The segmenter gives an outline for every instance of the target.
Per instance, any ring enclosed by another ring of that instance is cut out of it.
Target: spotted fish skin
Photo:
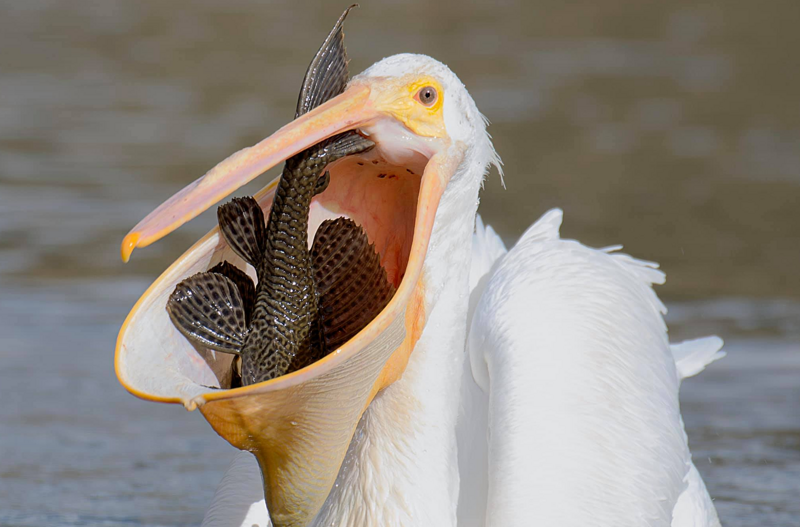
[[[288,159],[277,188],[266,228],[263,251],[259,258],[255,254],[241,255],[256,268],[258,283],[252,322],[242,350],[242,380],[245,385],[268,380],[309,365],[326,354],[319,322],[318,297],[308,240],[308,221],[310,204],[314,195],[325,188],[329,176],[324,170],[325,166],[347,155],[363,152],[373,147],[374,143],[355,133],[348,133],[333,138]],[[238,230],[226,227],[230,221],[224,212],[220,212],[220,226],[227,239],[236,235]]]

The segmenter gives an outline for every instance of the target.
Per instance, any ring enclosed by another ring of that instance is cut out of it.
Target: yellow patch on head
[[[381,87],[384,89],[375,90],[375,104],[377,109],[391,115],[405,125],[409,130],[422,137],[446,138],[447,134],[444,122],[443,105],[445,94],[440,83],[431,77],[425,76],[408,75],[400,78],[392,79]]]

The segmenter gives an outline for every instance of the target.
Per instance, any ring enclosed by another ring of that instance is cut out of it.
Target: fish
[[[195,346],[236,355],[230,387],[254,384],[276,378],[314,363],[351,338],[383,309],[394,294],[394,286],[388,280],[378,254],[363,228],[346,217],[326,220],[319,226],[310,249],[308,242],[308,221],[311,202],[314,196],[325,191],[330,181],[328,165],[346,156],[364,153],[375,147],[373,142],[352,130],[325,140],[286,160],[268,219],[253,197],[236,198],[218,208],[218,222],[222,236],[234,252],[255,269],[258,282],[256,286],[245,272],[227,261],[181,281],[169,297],[166,308],[175,327]],[[352,6],[341,16],[312,61],[305,75],[296,110],[296,118],[343,92],[349,79],[341,26]]]

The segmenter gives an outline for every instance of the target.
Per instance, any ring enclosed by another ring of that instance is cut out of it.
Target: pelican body
[[[351,80],[343,93],[293,121],[260,143],[234,154],[146,217],[123,241],[123,256],[164,236],[271,166],[327,138],[355,129],[376,147],[331,164],[329,189],[311,199],[309,236],[327,219],[347,217],[365,229],[396,292],[386,306],[359,332],[317,363],[276,379],[231,390],[209,390],[225,366],[192,347],[172,326],[162,307],[177,282],[234,254],[215,230],[173,264],[138,301],[120,332],[115,361],[122,384],[139,397],[199,408],[217,432],[241,450],[221,484],[203,525],[362,526],[562,526],[701,527],[719,525],[714,506],[691,460],[678,404],[679,382],[721,356],[716,337],[670,347],[661,305],[651,286],[664,280],[653,264],[560,238],[561,211],[550,211],[510,250],[476,218],[479,191],[489,166],[500,166],[483,118],[463,84],[449,68],[428,56],[403,54],[385,58]],[[262,210],[272,206],[274,183],[255,196]]]

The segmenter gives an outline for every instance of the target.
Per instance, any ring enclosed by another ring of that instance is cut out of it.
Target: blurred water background
[[[746,1],[474,1],[367,1],[347,20],[346,33],[353,74],[388,54],[424,52],[452,66],[492,123],[490,130],[505,164],[508,191],[490,174],[479,211],[510,243],[549,207],[565,208],[564,235],[598,247],[620,243],[634,256],[660,262],[669,280],[657,290],[668,303],[672,339],[716,333],[726,338],[728,357],[682,387],[682,406],[694,457],[727,527],[800,525],[800,417],[800,125],[800,4],[796,0]],[[197,525],[233,451],[196,413],[137,400],[120,388],[111,367],[116,334],[129,308],[159,272],[215,223],[210,212],[154,246],[138,250],[127,266],[119,261],[119,241],[153,207],[235,150],[254,143],[291,119],[303,70],[346,3],[252,0],[169,2],[154,0],[0,0],[0,526]]]

